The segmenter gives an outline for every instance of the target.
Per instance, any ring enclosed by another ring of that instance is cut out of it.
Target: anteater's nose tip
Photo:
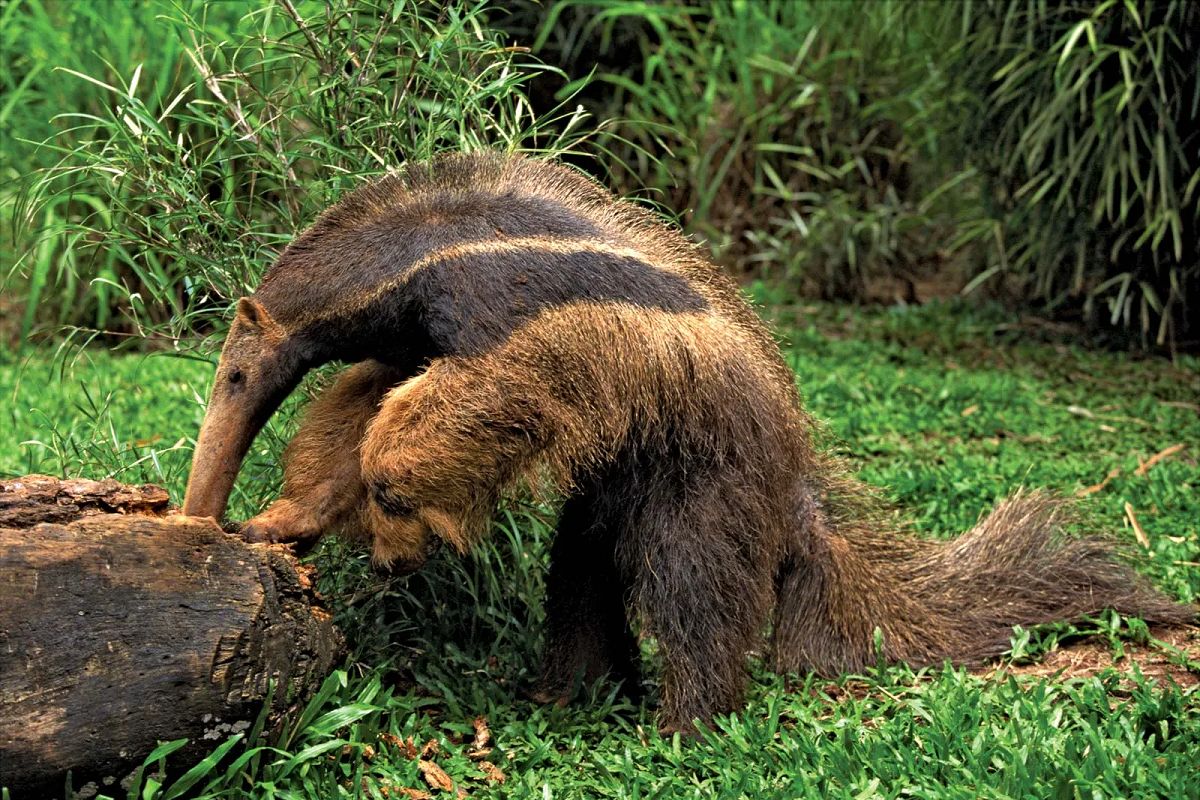
[[[216,508],[212,503],[208,503],[192,498],[185,497],[181,510],[182,514],[195,517],[212,519],[220,523],[224,512],[223,508]]]

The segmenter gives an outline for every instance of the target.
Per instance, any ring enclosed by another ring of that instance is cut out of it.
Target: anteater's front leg
[[[374,361],[366,361],[349,368],[307,408],[301,426],[284,453],[284,485],[282,495],[267,510],[245,523],[241,534],[250,541],[286,541],[313,540],[330,531],[359,527],[358,518],[366,496],[360,469],[360,444],[370,421],[377,414],[384,395],[407,376],[399,370]]]
[[[580,684],[589,684],[607,674],[611,679],[623,681],[624,693],[636,697],[640,692],[638,677],[638,645],[630,629],[626,607],[628,580],[615,564],[618,531],[596,499],[601,487],[592,487],[564,503],[551,552],[551,561],[546,583],[546,634],[540,676],[532,698],[538,701],[563,703],[571,699]]]

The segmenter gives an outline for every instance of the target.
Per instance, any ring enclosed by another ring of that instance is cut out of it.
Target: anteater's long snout
[[[305,370],[303,360],[297,356],[300,347],[271,317],[265,308],[253,298],[242,298],[238,304],[236,317],[225,342],[205,417],[198,439],[183,505],[184,514],[220,518],[225,512],[239,469],[255,437],[286,396],[296,385]]]
[[[241,464],[261,424],[256,427],[252,422],[254,415],[241,408],[229,408],[233,404],[219,400],[215,397],[220,388],[216,387],[199,435],[183,505],[183,514],[210,517],[220,520],[224,513]]]

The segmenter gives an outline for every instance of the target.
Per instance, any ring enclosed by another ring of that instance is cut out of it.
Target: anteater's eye
[[[243,381],[244,375],[240,369],[235,368],[230,373],[228,379],[231,384],[237,384]]]

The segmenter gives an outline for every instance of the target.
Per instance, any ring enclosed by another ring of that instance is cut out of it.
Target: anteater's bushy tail
[[[819,509],[809,513],[798,531],[797,541],[780,574],[774,638],[775,667],[781,671],[815,671],[824,675],[860,670],[876,662],[875,628],[882,632],[884,657],[918,666],[950,662],[972,665],[997,657],[1009,648],[1012,626],[1074,620],[1109,608],[1153,622],[1186,623],[1196,620],[1197,608],[1172,602],[1114,557],[1114,545],[1099,538],[1069,536],[1062,531],[1063,502],[1042,493],[1019,493],[1001,503],[966,534],[947,542],[919,540],[903,534],[883,535],[873,530],[829,521]]]

